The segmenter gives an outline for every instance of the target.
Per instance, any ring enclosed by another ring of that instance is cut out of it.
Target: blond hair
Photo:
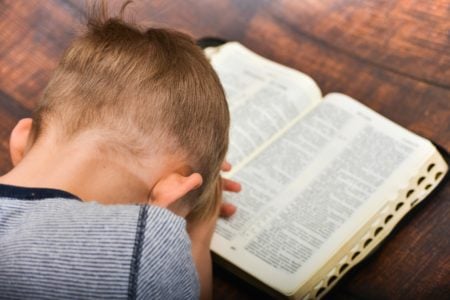
[[[110,145],[137,156],[146,154],[150,146],[153,152],[183,153],[192,172],[199,172],[203,178],[203,185],[186,199],[192,207],[191,218],[198,218],[209,214],[217,207],[217,200],[214,196],[216,185],[220,184],[219,170],[228,146],[229,112],[222,86],[216,74],[200,49],[188,35],[170,29],[154,28],[143,29],[125,22],[122,18],[109,18],[104,5],[93,9],[88,19],[87,30],[73,42],[63,55],[33,115],[32,137],[37,141],[50,125],[59,127],[64,139],[71,139],[87,129],[102,129],[110,139]]]

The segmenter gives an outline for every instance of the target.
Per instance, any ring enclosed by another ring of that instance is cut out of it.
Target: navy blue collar
[[[54,198],[67,198],[76,200],[81,201],[80,198],[68,192],[56,189],[46,188],[37,188],[23,187],[10,185],[0,184],[0,198],[8,198],[24,200],[32,200]]]

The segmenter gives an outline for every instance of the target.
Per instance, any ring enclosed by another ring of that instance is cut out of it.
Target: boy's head
[[[189,193],[185,200],[192,207],[191,216],[196,217],[207,214],[217,207],[211,196],[219,179],[220,166],[224,159],[228,144],[229,112],[222,87],[216,74],[201,51],[189,36],[172,30],[151,28],[143,30],[117,19],[110,19],[99,9],[89,18],[87,31],[75,40],[66,51],[52,77],[34,114],[30,140],[35,143],[50,132],[57,135],[59,142],[65,143],[87,132],[97,132],[99,148],[118,159],[127,159],[139,162],[155,157],[166,156],[177,157],[185,162],[183,173],[197,172],[204,178],[201,187]]]

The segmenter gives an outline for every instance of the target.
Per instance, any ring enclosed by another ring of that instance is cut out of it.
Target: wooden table
[[[383,1],[330,0],[317,1],[218,0],[174,0],[170,1],[141,1],[133,5],[136,20],[178,28],[196,37],[215,36],[230,40],[236,40],[264,56],[307,73],[317,81],[324,94],[334,91],[342,92],[351,96],[403,126],[441,145],[450,152],[450,1],[423,1],[403,0]],[[448,299],[450,292],[450,184],[443,188],[406,219],[378,251],[344,278],[328,296],[329,299]],[[62,52],[76,32],[84,5],[82,0],[23,1],[3,0],[0,4],[0,172],[6,172],[10,167],[8,152],[8,136],[16,121],[30,114]],[[216,299],[262,299],[267,297],[217,267],[214,286]],[[122,1],[112,1],[115,8]]]

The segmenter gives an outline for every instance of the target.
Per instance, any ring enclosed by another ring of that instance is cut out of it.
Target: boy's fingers
[[[236,206],[230,203],[222,203],[220,209],[220,217],[222,217],[227,218],[233,215],[236,211]]]
[[[221,170],[225,172],[226,172],[230,171],[232,167],[230,163],[226,161],[224,161],[221,166]]]
[[[222,188],[224,191],[233,192],[240,192],[242,187],[241,188],[241,184],[235,181],[228,179],[222,178]],[[222,202],[219,209],[220,209],[219,213],[220,217],[227,218],[231,216],[235,213],[237,209],[236,206],[230,203],[224,203]],[[232,167],[230,163],[226,161],[224,161],[221,166],[221,171],[225,172],[230,171]]]
[[[222,182],[223,188],[224,191],[233,192],[240,192],[242,188],[240,183],[237,182],[229,179],[222,178]]]

